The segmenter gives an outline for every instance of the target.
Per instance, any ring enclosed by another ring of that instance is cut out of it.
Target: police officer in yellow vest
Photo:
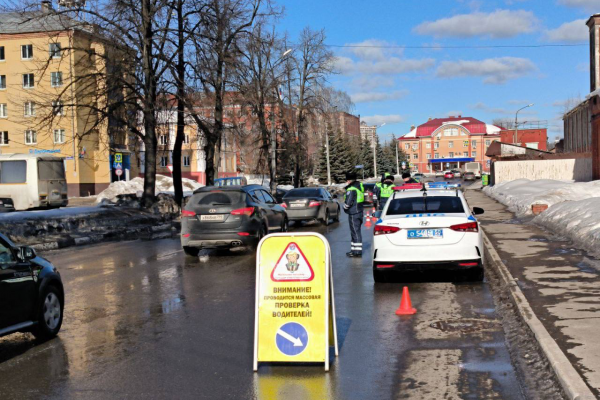
[[[386,173],[382,174],[380,182],[376,183],[373,191],[374,197],[374,199],[376,203],[376,207],[381,210],[380,206],[381,204],[380,199],[381,195],[381,191],[385,178],[391,176],[391,174],[389,173]]]
[[[379,210],[383,210],[384,207],[388,199],[392,196],[394,192],[393,187],[394,189],[394,176],[388,174],[384,179],[380,189],[378,198],[379,200]]]
[[[348,215],[351,237],[351,251],[345,254],[349,257],[362,257],[362,241],[361,228],[363,220],[363,212],[364,194],[362,189],[361,191],[362,184],[356,180],[356,173],[346,173],[347,186],[345,187],[346,193],[344,199],[344,210]]]

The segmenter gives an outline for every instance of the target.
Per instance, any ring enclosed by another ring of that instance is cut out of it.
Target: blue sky
[[[569,99],[584,97],[589,91],[589,47],[585,46],[563,47],[459,49],[402,48],[408,46],[494,46],[577,44],[589,42],[585,20],[595,12],[600,12],[600,0],[370,0],[284,0],[286,12],[279,28],[288,32],[293,40],[306,25],[314,29],[325,28],[329,45],[399,46],[395,48],[367,47],[331,47],[337,57],[336,65],[340,73],[330,79],[330,84],[351,94],[356,104],[356,112],[369,123],[387,124],[378,131],[383,140],[392,132],[398,136],[408,132],[412,124],[422,124],[429,117],[441,117],[458,114],[478,118],[489,123],[495,118],[514,119],[515,110],[530,103],[535,105],[519,113],[519,121],[548,120],[548,137],[562,136],[562,114]]]

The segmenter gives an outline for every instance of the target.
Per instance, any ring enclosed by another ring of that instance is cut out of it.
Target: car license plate
[[[417,230],[408,230],[408,239],[424,239],[426,238],[439,239],[443,238],[443,229],[419,229]]]
[[[223,221],[224,219],[224,215],[222,214],[220,215],[201,215],[200,218],[201,221]]]
[[[293,203],[289,205],[292,207],[290,208],[300,208],[305,206],[305,204],[303,203]]]

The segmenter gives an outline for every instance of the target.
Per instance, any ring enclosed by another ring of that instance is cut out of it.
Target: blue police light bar
[[[430,189],[453,189],[460,188],[462,184],[451,184],[447,182],[429,182],[431,183],[427,183],[427,188]]]

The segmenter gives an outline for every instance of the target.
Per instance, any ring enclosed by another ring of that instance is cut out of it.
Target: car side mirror
[[[473,207],[473,214],[475,215],[479,215],[484,214],[484,209],[483,209],[479,207]]]
[[[20,248],[20,257],[23,261],[27,261],[35,258],[36,254],[33,248],[25,246],[24,246]]]
[[[382,212],[383,211],[376,211],[373,215],[374,217],[378,219],[381,218]]]

